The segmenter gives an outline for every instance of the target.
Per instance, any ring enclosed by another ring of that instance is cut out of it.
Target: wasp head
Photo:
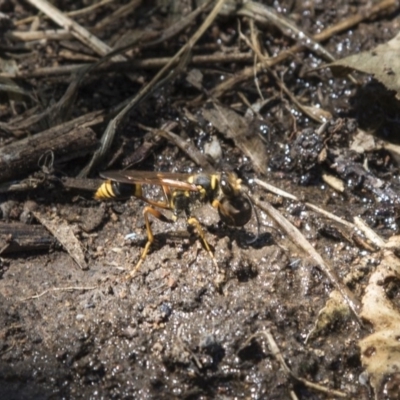
[[[220,179],[220,187],[222,192],[222,196],[218,202],[218,211],[221,220],[228,225],[235,226],[243,226],[250,220],[252,213],[252,205],[249,199],[241,190],[241,180],[233,173],[222,173]]]

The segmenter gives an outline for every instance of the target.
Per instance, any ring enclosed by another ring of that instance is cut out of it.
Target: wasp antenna
[[[253,211],[256,217],[257,225],[257,235],[252,239],[248,241],[245,242],[248,244],[252,244],[257,241],[260,236],[260,221],[258,213],[251,198],[248,193],[247,193],[243,191],[242,193],[247,197],[251,205]]]

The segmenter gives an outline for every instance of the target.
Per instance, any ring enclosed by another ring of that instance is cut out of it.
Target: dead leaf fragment
[[[250,131],[248,123],[245,118],[229,108],[214,104],[212,108],[203,108],[202,113],[203,117],[208,121],[221,133],[227,138],[233,140],[235,144],[252,162],[254,168],[257,173],[266,174],[267,168],[267,162],[268,158],[265,146],[260,137],[253,132]]]
[[[79,241],[76,237],[73,231],[72,227],[59,217],[55,216],[50,217],[44,213],[37,211],[33,211],[32,213],[39,222],[53,234],[53,235],[60,243],[81,269],[87,269],[87,265],[84,254]]]
[[[361,360],[369,375],[371,384],[375,390],[375,394],[379,396],[378,392],[385,377],[400,370],[400,343],[398,339],[400,336],[400,315],[399,311],[389,298],[385,290],[386,285],[382,283],[400,279],[400,259],[395,256],[391,251],[385,249],[383,258],[377,269],[371,276],[362,301],[362,309],[361,316],[372,324],[374,332],[359,342],[361,350]]]
[[[350,310],[346,303],[343,301],[343,297],[341,295],[338,290],[334,290],[329,294],[329,299],[326,303],[325,307],[320,310],[319,314],[314,326],[310,332],[307,336],[307,342],[311,336],[312,337],[317,336],[322,330],[327,328],[333,323],[338,320],[347,320],[350,316]]]
[[[399,55],[400,47],[400,32],[398,35],[386,43],[382,44],[371,50],[352,55],[325,65],[330,68],[335,75],[341,76],[346,75],[353,70],[371,74],[388,89],[396,92],[396,97],[400,100],[400,59]]]

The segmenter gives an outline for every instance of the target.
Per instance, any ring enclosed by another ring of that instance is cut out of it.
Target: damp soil
[[[93,200],[91,191],[76,191],[55,185],[24,193],[3,194],[2,205],[12,200],[11,211],[2,208],[2,221],[17,221],[27,200],[32,201],[49,218],[55,214],[72,225],[86,256],[88,269],[81,269],[59,243],[45,251],[2,254],[0,288],[0,399],[290,399],[331,399],[340,397],[329,390],[340,390],[348,399],[373,399],[373,393],[363,377],[358,341],[369,332],[350,314],[327,325],[325,329],[309,337],[334,285],[319,266],[294,244],[266,213],[258,209],[259,225],[255,216],[242,228],[231,228],[222,223],[215,209],[208,205],[195,210],[219,266],[227,275],[223,285],[217,285],[215,265],[199,239],[182,218],[173,224],[151,220],[156,242],[136,275],[128,281],[124,277],[136,265],[146,241],[143,202],[137,199],[100,203]],[[303,70],[323,63],[307,50],[275,68],[292,92],[306,103],[319,104],[333,115],[322,137],[315,134],[320,125],[301,114],[281,93],[271,77],[263,80],[262,92],[272,100],[260,111],[264,122],[252,125],[253,133],[261,136],[268,153],[267,174],[258,177],[298,197],[298,201],[276,198],[274,204],[331,264],[338,275],[360,299],[373,266],[379,262],[379,253],[369,252],[332,221],[305,207],[304,202],[311,202],[343,218],[361,216],[380,234],[386,238],[398,233],[398,168],[390,154],[381,150],[362,157],[353,154],[348,147],[358,128],[371,131],[392,141],[398,129],[399,108],[395,98],[370,78],[359,76],[360,87],[343,78],[333,78],[327,69],[303,74]],[[202,151],[215,137],[225,155],[215,168],[235,170],[247,182],[253,196],[270,200],[266,191],[250,182],[255,175],[250,159],[237,148],[233,141],[214,131],[198,116],[199,130],[187,116],[196,116],[196,106],[191,106],[194,94],[183,78],[152,94],[129,118],[109,157],[97,170],[124,168],[124,161],[142,144],[145,133],[138,128],[138,123],[159,128],[165,120],[178,120],[182,136]],[[338,57],[369,49],[392,38],[399,28],[395,11],[333,36],[324,45]],[[370,2],[281,2],[266,2],[287,15],[295,16],[297,25],[313,33],[363,9]],[[83,86],[75,110],[109,107],[134,94],[142,80],[139,72],[136,85],[118,73],[93,77]],[[158,171],[189,172],[200,170],[186,154],[171,143],[163,142],[132,168]],[[240,90],[253,101],[259,95],[252,79],[219,100],[243,113],[247,107],[238,103]],[[324,386],[327,393],[309,387],[288,374],[271,350],[268,333],[272,335],[293,375]],[[227,17],[214,23],[213,34],[227,39],[237,35],[237,19]],[[265,36],[264,43],[272,55],[282,47],[294,42],[272,28]],[[232,65],[202,71],[210,77],[207,89],[244,66]],[[342,179],[347,188],[340,193],[322,181],[322,172],[326,170]],[[9,12],[20,19],[33,13],[23,4],[6,1]],[[41,96],[61,94],[67,85],[52,77]],[[88,158],[58,166],[63,175],[75,176]],[[53,41],[47,49],[38,48],[36,63],[44,51],[58,53]],[[386,182],[381,194],[377,193],[374,178]],[[368,176],[358,168],[369,162]],[[165,13],[153,16],[152,22],[163,20]],[[124,30],[134,23],[124,20]],[[144,18],[149,18],[149,10],[142,10]],[[152,73],[146,70],[143,76],[148,80]],[[388,192],[389,200],[378,197]],[[359,261],[367,255],[369,263]],[[31,216],[30,224],[39,223]],[[125,235],[135,233],[129,241]]]

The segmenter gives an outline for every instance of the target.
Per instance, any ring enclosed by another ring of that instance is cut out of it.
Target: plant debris
[[[198,2],[83,1],[4,0],[0,6],[0,398],[209,399],[213,398],[298,399],[346,398],[369,399],[398,399],[398,271],[400,218],[398,65],[398,4],[395,0],[319,2],[243,2],[223,0]],[[235,172],[235,185],[214,202],[221,172]],[[104,182],[101,175],[111,179],[104,187],[121,191],[98,202],[93,196]],[[135,184],[112,180],[129,168]],[[211,179],[195,184],[186,178],[204,172]],[[150,231],[155,235],[149,253],[141,258]],[[225,224],[231,220],[247,222],[234,227]]]

